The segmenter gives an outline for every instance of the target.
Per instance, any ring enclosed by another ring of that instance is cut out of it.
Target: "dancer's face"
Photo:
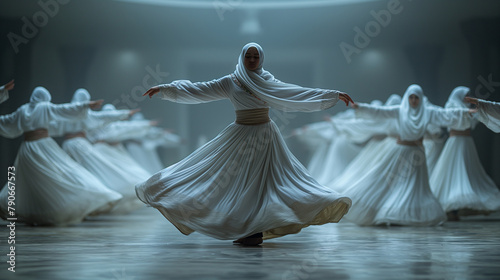
[[[259,53],[256,47],[250,47],[247,51],[245,55],[244,62],[244,66],[245,66],[247,70],[254,71],[258,68],[260,60]]]
[[[412,108],[417,108],[419,106],[420,100],[418,96],[413,94],[409,96],[409,103]]]

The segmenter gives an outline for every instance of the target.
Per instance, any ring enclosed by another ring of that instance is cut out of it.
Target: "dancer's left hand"
[[[99,99],[101,100],[91,101],[89,103],[89,108],[95,110],[95,109],[99,109],[102,105],[104,100],[103,99]]]
[[[478,101],[477,98],[467,97],[465,97],[464,100],[465,102],[473,104],[478,105]]]
[[[345,102],[346,106],[350,105],[349,104],[349,102],[354,103],[354,102],[348,94],[341,92],[339,94],[339,99]]]
[[[8,82],[8,83],[4,85],[5,89],[9,91],[13,89],[15,85],[14,80],[13,78],[12,80]]]
[[[147,95],[151,98],[156,94],[160,92],[160,88],[157,86],[153,86],[155,87],[152,87],[145,93],[142,95],[145,96]]]

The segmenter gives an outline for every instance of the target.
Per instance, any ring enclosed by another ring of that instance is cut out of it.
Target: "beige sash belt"
[[[410,146],[422,146],[423,144],[423,138],[419,139],[415,141],[410,141],[402,140],[398,138],[397,140],[397,144],[401,145]]]
[[[24,140],[27,141],[35,141],[40,139],[49,137],[48,130],[43,128],[42,129],[38,129],[30,131],[25,132],[24,135]]]
[[[257,108],[259,109],[240,110],[236,110],[236,119],[235,123],[242,125],[258,125],[266,123],[270,121],[269,114],[269,108]]]
[[[79,137],[85,138],[86,136],[85,132],[76,132],[78,133],[66,134],[64,137],[66,140]]]
[[[459,130],[450,130],[450,137],[455,136],[471,136],[471,130],[469,129],[461,131]]]

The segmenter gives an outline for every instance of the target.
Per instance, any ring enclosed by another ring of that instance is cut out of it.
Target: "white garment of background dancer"
[[[478,99],[478,119],[483,123],[490,129],[496,133],[500,133],[500,102],[495,102]]]
[[[157,151],[158,147],[177,147],[181,144],[181,139],[178,135],[168,132],[161,128],[157,127],[151,127],[146,135],[132,138],[124,143],[127,150],[134,160],[144,169],[154,173],[161,170],[165,167]],[[132,121],[140,120],[145,121],[144,117],[140,112],[131,117]]]
[[[93,144],[94,149],[115,166],[121,172],[112,174],[119,174],[124,177],[116,182],[116,186],[120,188],[120,192],[124,197],[127,203],[121,203],[111,210],[113,214],[120,214],[129,212],[140,208],[144,206],[135,195],[135,184],[143,181],[151,176],[151,173],[140,166],[129,154],[121,142],[139,136],[145,136],[151,127],[149,121],[117,121],[100,128],[88,131],[87,135],[89,139]],[[107,104],[103,107],[103,111],[112,111],[116,110],[112,104]]]
[[[86,131],[93,129],[97,130],[107,125],[108,123],[128,118],[131,112],[130,110],[111,110],[95,111],[89,110],[87,118],[77,121],[66,122],[56,121],[52,121],[49,134],[53,136],[65,136],[65,140],[62,145],[63,150],[67,153],[77,162],[89,171],[109,188],[121,194],[124,197],[110,210],[114,213],[124,213],[136,209],[138,205],[133,186],[135,186],[136,180],[130,180],[130,175],[115,164],[104,155],[95,149],[92,143],[86,137]],[[78,89],[74,94],[71,103],[86,102],[90,100],[90,95],[86,89]]]
[[[37,225],[63,225],[79,223],[88,215],[101,210],[121,199],[121,195],[107,188],[98,179],[68,156],[48,134],[47,130],[51,120],[67,121],[84,119],[88,114],[89,102],[82,103],[57,105],[50,103],[51,97],[49,92],[43,87],[36,87],[33,92],[29,103],[23,105],[12,114],[0,117],[0,134],[5,137],[14,138],[25,132],[26,139],[21,145],[14,163],[16,175],[16,200],[15,213],[19,222]],[[7,184],[0,192],[0,214],[3,219],[8,218],[7,203],[8,189]]]
[[[5,89],[5,86],[0,86],[0,103],[6,102],[5,101],[9,99],[9,94],[8,90]]]
[[[425,149],[426,158],[429,177],[433,169],[436,164],[443,149],[447,138],[448,138],[448,134],[445,129],[439,126],[430,123],[427,127],[426,133],[424,134],[423,145]],[[424,97],[424,103],[427,107],[442,108],[438,106],[433,104],[429,101],[427,97]]]
[[[450,136],[447,141],[433,172],[430,177],[430,185],[433,192],[447,212],[454,210],[467,210],[458,212],[459,215],[468,214],[481,213],[500,210],[500,192],[493,180],[487,174],[482,166],[472,137],[469,132],[475,127],[476,122],[472,121],[471,124],[460,124],[450,126]],[[447,102],[444,108],[468,108],[468,105],[463,101],[470,89],[466,87],[458,87],[454,89]]]
[[[398,131],[399,137],[398,144],[385,154],[367,170],[360,174],[358,180],[348,187],[344,192],[352,198],[353,202],[350,212],[346,215],[345,220],[361,225],[395,224],[402,225],[425,226],[438,225],[446,221],[446,215],[437,199],[433,195],[429,185],[425,154],[421,142],[428,125],[432,123],[441,126],[447,126],[470,122],[469,110],[463,109],[441,109],[425,106],[422,89],[417,85],[411,85],[405,93],[400,106],[376,107],[360,103],[356,113],[360,116],[375,119],[394,119],[398,121]],[[418,104],[415,108],[411,107],[409,98],[418,97]]]
[[[311,154],[307,164],[307,169],[312,177],[319,181],[318,179],[321,175],[323,171],[323,166],[327,156],[327,151],[333,139],[333,129],[329,121],[323,121],[310,124],[294,130],[293,134],[300,143],[304,144],[306,148]]]
[[[360,178],[359,174],[363,174],[368,169],[372,166],[396,144],[395,140],[397,135],[397,122],[394,120],[376,120],[370,119],[357,118],[344,122],[335,122],[334,125],[338,131],[353,141],[367,142],[358,154],[345,168],[341,176],[338,177],[325,184],[332,189],[341,193]],[[393,94],[389,97],[384,106],[391,106],[400,104],[401,100],[401,96]]]

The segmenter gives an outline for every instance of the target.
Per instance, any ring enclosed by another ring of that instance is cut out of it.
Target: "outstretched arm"
[[[477,118],[487,126],[491,130],[496,133],[500,133],[500,103],[498,102],[487,101],[485,100],[473,98],[469,98],[472,102],[477,105],[477,109],[478,113]],[[467,99],[466,97],[466,101],[469,102]]]
[[[14,80],[13,79],[6,84],[0,87],[0,103],[2,103],[9,99],[9,92],[7,92],[11,90],[15,87]]]
[[[339,92],[339,99],[345,102],[346,106],[349,106],[349,102],[350,103],[354,104],[354,101],[352,99],[347,93]]]
[[[390,106],[382,106],[372,105],[365,103],[354,103],[353,101],[352,106],[356,111],[356,116],[360,118],[365,118],[383,120],[391,119],[399,117],[399,111],[400,105]]]
[[[161,94],[161,98],[174,102],[188,104],[204,103],[228,98],[230,89],[229,88],[230,81],[228,76],[222,78],[213,80],[208,82],[193,82],[186,80],[180,80],[172,82],[173,83],[155,86],[149,89],[144,95],[151,97],[157,94]]]

